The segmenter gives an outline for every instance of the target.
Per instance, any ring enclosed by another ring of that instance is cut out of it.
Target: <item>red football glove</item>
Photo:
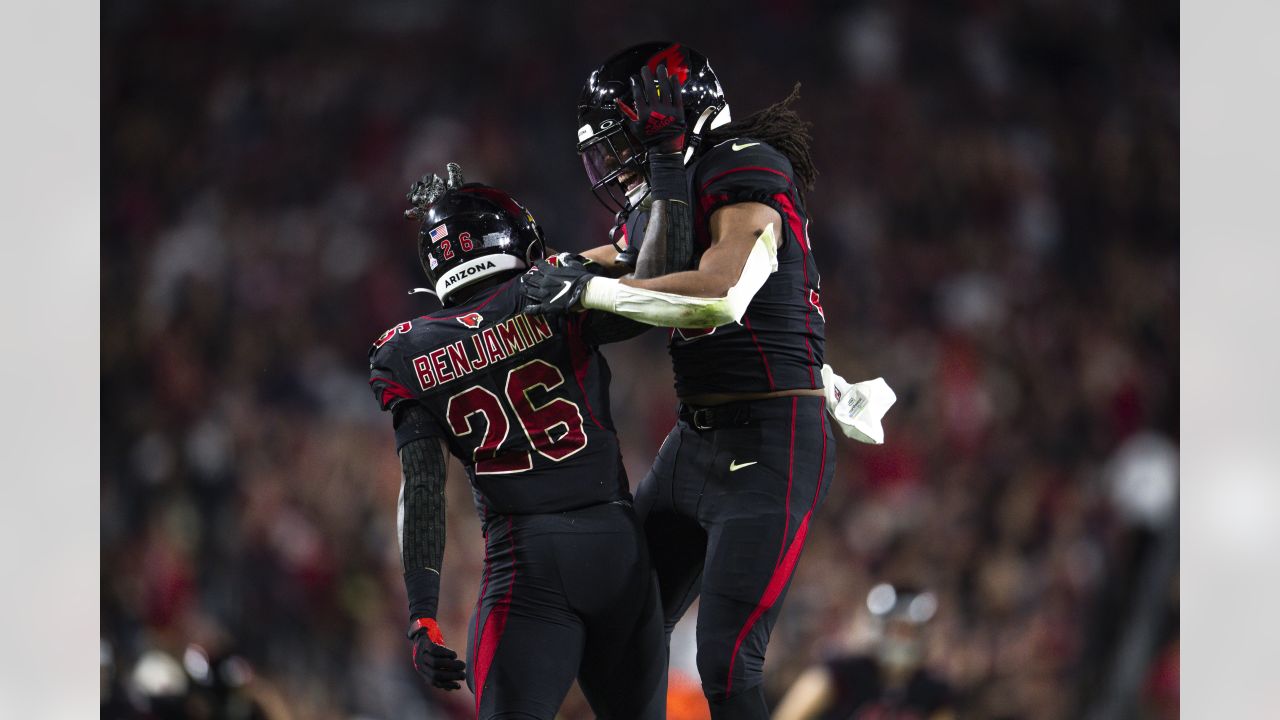
[[[409,636],[413,643],[413,663],[416,671],[435,687],[447,690],[455,690],[461,687],[460,683],[465,681],[465,663],[457,659],[456,652],[445,646],[445,641],[435,619],[431,618],[419,618],[410,625]]]

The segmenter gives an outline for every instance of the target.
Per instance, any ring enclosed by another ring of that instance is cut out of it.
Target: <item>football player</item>
[[[815,177],[806,124],[789,107],[796,96],[734,123],[720,83],[707,58],[687,46],[667,42],[638,45],[614,55],[590,74],[578,107],[578,149],[597,197],[616,213],[615,237],[623,263],[657,217],[654,199],[665,202],[668,214],[684,214],[688,222],[663,221],[671,233],[684,228],[692,239],[696,261],[693,269],[647,279],[597,277],[575,267],[548,268],[525,284],[532,310],[557,318],[585,308],[616,313],[644,323],[672,327],[670,347],[680,414],[636,496],[658,578],[668,633],[700,592],[697,664],[713,718],[767,718],[761,677],[766,646],[818,507],[826,496],[835,467],[833,435],[825,408],[823,376],[824,318],[804,196]],[[589,256],[606,263],[609,253],[597,250]]]
[[[843,720],[869,718],[901,718],[905,720],[954,720],[954,692],[946,679],[927,665],[928,645],[927,625],[937,610],[937,601],[933,593],[881,582],[869,592],[866,603],[875,640],[868,652],[839,653],[808,669],[796,680],[775,711],[774,720]]]
[[[632,336],[645,327],[602,312],[548,319],[522,314],[518,277],[545,253],[542,231],[530,213],[503,190],[462,181],[460,168],[450,163],[448,182],[433,176],[414,185],[409,215],[420,221],[419,258],[443,309],[390,328],[370,348],[371,388],[382,409],[391,412],[403,474],[397,521],[409,607],[414,667],[436,688],[457,689],[464,678],[474,691],[478,717],[553,718],[575,677],[600,718],[662,718],[666,678],[660,605],[640,524],[635,514],[610,413],[609,370],[596,345]],[[481,590],[469,632],[467,664],[446,643],[436,619],[445,536],[445,460],[442,445],[465,465],[483,526],[486,552]]]

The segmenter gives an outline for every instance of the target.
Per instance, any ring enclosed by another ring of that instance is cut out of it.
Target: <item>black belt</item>
[[[680,403],[678,411],[679,418],[698,430],[708,430],[738,427],[746,427],[752,425],[752,420],[750,404],[745,402],[739,402],[713,406],[696,406]]]

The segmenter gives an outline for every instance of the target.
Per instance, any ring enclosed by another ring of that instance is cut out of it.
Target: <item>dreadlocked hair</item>
[[[797,82],[788,96],[782,100],[750,115],[744,119],[733,121],[719,128],[707,132],[703,142],[709,147],[729,139],[747,137],[767,143],[786,156],[791,163],[798,183],[805,189],[811,190],[817,175],[810,152],[811,136],[810,129],[812,124],[802,119],[790,106],[800,98],[800,83]]]

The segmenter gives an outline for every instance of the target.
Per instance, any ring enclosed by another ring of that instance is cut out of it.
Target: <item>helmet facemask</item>
[[[610,235],[611,242],[618,229],[631,211],[638,207],[648,193],[647,152],[642,145],[633,138],[622,123],[619,122],[579,144],[579,152],[596,198],[606,208],[615,214],[616,224]]]

